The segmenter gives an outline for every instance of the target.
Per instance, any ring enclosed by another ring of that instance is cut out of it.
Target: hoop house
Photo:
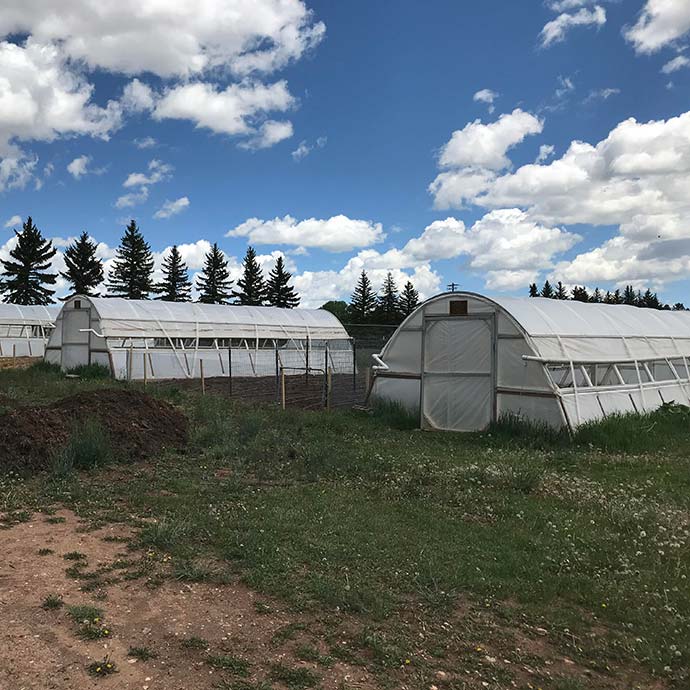
[[[347,333],[337,318],[327,311],[318,310],[216,305],[76,296],[66,301],[55,323],[55,329],[46,348],[46,360],[58,364],[65,370],[88,364],[104,364],[118,379],[170,379],[199,378],[203,366],[204,376],[273,376],[281,366],[287,374],[329,366],[334,371],[351,371],[353,359],[351,345]]]
[[[673,401],[687,405],[690,401],[690,313],[537,298],[489,298],[468,292],[442,294],[424,303],[404,321],[376,359],[372,396],[400,403],[419,413],[422,428],[464,431],[480,431],[504,414],[514,414],[555,427],[572,427],[616,413],[652,411],[664,403]]]
[[[29,306],[10,304],[0,304],[0,357],[17,357],[21,356],[38,357],[43,357],[47,340],[54,326],[55,320],[60,310],[60,306]]]

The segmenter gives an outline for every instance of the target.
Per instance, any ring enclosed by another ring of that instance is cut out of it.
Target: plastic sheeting
[[[324,310],[290,309],[228,305],[209,305],[197,303],[177,303],[143,300],[128,300],[120,298],[79,298],[92,304],[99,320],[100,334],[107,338],[197,338],[231,338],[304,339],[308,337],[319,340],[348,339],[348,335],[341,323],[333,314]]]
[[[39,357],[43,356],[47,339],[57,317],[61,307],[57,305],[50,305],[46,306],[36,305],[31,306],[8,304],[0,304],[0,357]]]

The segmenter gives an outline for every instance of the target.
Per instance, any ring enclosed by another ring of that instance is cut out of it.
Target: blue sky
[[[377,2],[353,0],[343,3],[308,0],[209,0],[202,11],[192,0],[170,0],[162,10],[154,0],[126,0],[95,15],[96,0],[66,0],[52,18],[39,0],[8,0],[0,11],[0,228],[0,257],[11,247],[16,218],[30,215],[59,248],[84,229],[99,241],[101,256],[109,262],[127,220],[135,217],[158,256],[174,243],[180,244],[192,271],[197,271],[209,242],[219,241],[236,275],[248,242],[255,245],[268,271],[278,252],[283,253],[308,306],[348,295],[362,267],[379,283],[390,269],[400,283],[409,277],[426,297],[453,281],[467,289],[523,295],[529,282],[547,278],[609,289],[628,283],[659,290],[665,301],[689,301],[690,227],[685,221],[690,205],[690,50],[686,50],[690,20],[689,0],[606,0]]]

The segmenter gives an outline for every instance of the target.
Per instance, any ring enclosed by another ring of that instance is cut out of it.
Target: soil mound
[[[46,406],[22,407],[0,415],[0,468],[39,469],[49,466],[54,452],[65,446],[77,422],[96,420],[109,435],[116,455],[123,460],[140,460],[151,456],[166,448],[183,448],[187,440],[188,424],[185,416],[169,404],[139,391],[110,389],[82,393],[65,398]]]

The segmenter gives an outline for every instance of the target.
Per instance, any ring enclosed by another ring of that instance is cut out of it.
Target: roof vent
[[[468,300],[451,300],[449,304],[449,314],[455,316],[468,315]]]

